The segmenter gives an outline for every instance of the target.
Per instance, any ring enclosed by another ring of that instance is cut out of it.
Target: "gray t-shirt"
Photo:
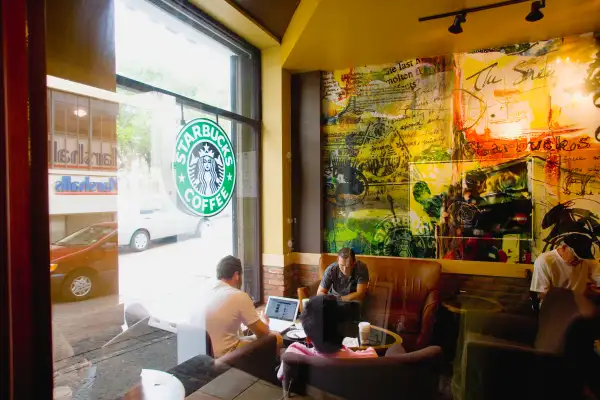
[[[337,262],[332,263],[325,271],[320,286],[325,289],[328,289],[331,294],[338,296],[344,296],[357,291],[357,284],[368,284],[369,280],[369,274],[367,266],[361,261],[357,260],[351,275],[347,276],[341,271]]]

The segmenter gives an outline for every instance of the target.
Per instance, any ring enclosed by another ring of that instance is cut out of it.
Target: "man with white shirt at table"
[[[212,344],[214,357],[218,358],[248,343],[255,337],[240,337],[240,331],[241,324],[245,325],[258,338],[266,336],[272,333],[269,328],[269,319],[266,315],[257,313],[252,300],[247,293],[241,291],[243,272],[241,262],[237,257],[227,256],[220,260],[217,266],[217,280],[213,285],[206,296],[200,309],[196,311],[190,321],[192,325],[204,327],[209,334]],[[276,333],[280,346],[283,342],[280,335]]]
[[[575,232],[565,236],[558,248],[541,254],[535,260],[530,290],[537,293],[542,301],[550,287],[557,287],[569,289],[577,293],[585,293],[589,285],[600,286],[600,265],[592,254],[593,240],[588,234]]]

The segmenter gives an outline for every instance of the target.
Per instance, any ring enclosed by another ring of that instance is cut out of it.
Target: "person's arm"
[[[251,324],[248,325],[248,327],[257,337],[261,337],[266,336],[270,333],[270,330],[268,324],[263,321],[263,320],[259,318],[255,323]]]
[[[242,322],[245,325],[258,337],[262,337],[268,335],[270,332],[268,322],[266,323],[261,319],[257,313],[253,303],[249,296],[245,293],[241,292],[240,295],[240,314]]]
[[[589,273],[589,280],[594,284],[596,288],[600,288],[600,263],[596,260],[590,260],[588,269]]]
[[[333,282],[332,277],[332,271],[333,265],[330,265],[325,271],[317,292],[317,295],[324,295],[328,294],[330,288]]]
[[[551,286],[551,282],[548,267],[543,257],[538,257],[535,262],[534,265],[530,290],[531,291],[539,293],[540,300],[543,300],[547,292]]]
[[[367,292],[367,290],[368,284],[363,283],[359,283],[357,286],[357,291],[341,297],[341,300],[348,301],[356,300],[357,301],[363,300]]]
[[[369,274],[368,269],[365,265],[361,263],[360,268],[358,264],[354,267],[358,269],[356,270],[357,282],[357,288],[356,292],[350,293],[346,296],[342,296],[341,299],[345,301],[359,301],[363,300],[366,295],[369,281]]]

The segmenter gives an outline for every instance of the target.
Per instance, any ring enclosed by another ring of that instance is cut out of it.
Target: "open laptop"
[[[290,298],[270,296],[266,306],[266,315],[270,318],[269,326],[270,330],[281,333],[291,327],[295,322],[297,317],[299,305],[299,300]]]

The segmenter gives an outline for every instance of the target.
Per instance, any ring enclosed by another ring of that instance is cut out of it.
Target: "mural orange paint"
[[[595,241],[596,251],[600,232],[600,42],[600,34],[588,34],[438,57],[414,59],[388,65],[355,68],[323,73],[323,113],[325,201],[325,249],[332,252],[346,245],[366,254],[524,263],[531,263],[539,253],[557,245],[562,235],[573,230],[584,233]]]

